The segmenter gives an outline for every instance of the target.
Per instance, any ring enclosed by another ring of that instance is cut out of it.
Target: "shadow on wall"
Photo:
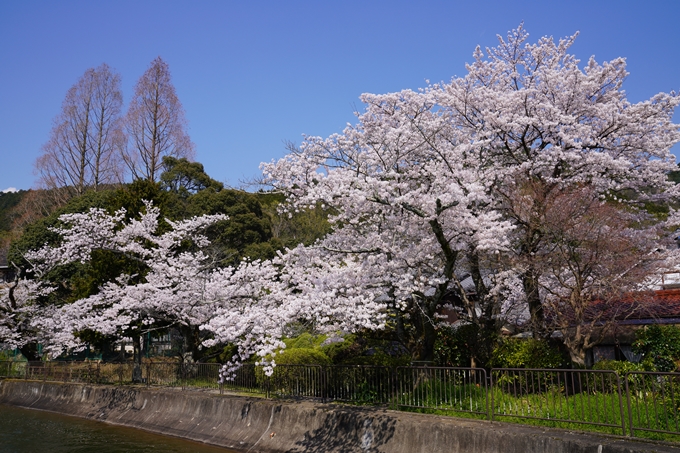
[[[362,419],[357,413],[344,412],[334,413],[326,419],[324,426],[318,429],[306,432],[304,440],[296,442],[296,448],[290,451],[296,453],[324,453],[330,451],[341,453],[351,453],[359,451],[378,453],[380,447],[388,443],[394,434],[396,425],[396,418],[386,415],[377,415]]]
[[[95,401],[93,405],[96,406],[96,409],[87,413],[87,417],[103,421],[107,419],[110,413],[117,410],[122,411],[126,410],[139,411],[141,407],[135,407],[137,396],[135,389],[115,389],[103,388],[102,391],[95,394]]]

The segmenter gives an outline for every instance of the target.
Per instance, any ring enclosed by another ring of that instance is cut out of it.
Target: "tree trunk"
[[[422,316],[423,328],[422,332],[421,345],[418,355],[418,361],[431,362],[434,360],[434,347],[436,339],[436,331],[431,321],[424,316]]]
[[[142,360],[141,341],[141,337],[138,335],[133,335],[132,340],[133,338],[133,372],[132,379],[133,383],[140,383],[143,381],[142,372]]]
[[[522,282],[530,312],[530,321],[532,330],[533,338],[538,339],[542,339],[545,324],[543,307],[539,296],[538,272],[531,266],[522,276]]]
[[[578,347],[568,347],[569,352],[571,361],[573,365],[576,365],[576,368],[586,368],[586,350],[582,348]]]

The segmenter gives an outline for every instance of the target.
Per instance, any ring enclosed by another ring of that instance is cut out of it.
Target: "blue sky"
[[[65,94],[87,69],[106,62],[122,75],[125,104],[130,100],[134,84],[157,55],[170,65],[173,81],[190,125],[189,134],[196,145],[197,157],[212,177],[236,187],[241,180],[259,176],[258,164],[285,155],[284,141],[300,142],[303,134],[326,136],[342,130],[347,122],[354,122],[354,111],[363,109],[357,97],[364,92],[383,93],[426,86],[426,78],[435,83],[463,75],[476,45],[495,46],[497,34],[504,35],[523,21],[532,42],[547,34],[557,39],[581,31],[571,52],[585,62],[593,54],[599,62],[622,56],[627,58],[630,75],[624,86],[631,102],[640,101],[662,91],[680,90],[680,0],[554,1],[345,1],[146,1],[21,1],[1,0],[0,11],[0,190],[11,187],[27,189],[34,185],[33,165],[47,139]]]

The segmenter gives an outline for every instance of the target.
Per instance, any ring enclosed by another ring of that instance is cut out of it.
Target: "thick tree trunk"
[[[533,336],[536,339],[541,339],[544,332],[545,321],[543,307],[540,299],[538,278],[539,276],[538,272],[531,266],[522,276],[522,282],[530,313],[530,320]]]
[[[417,357],[419,361],[428,362],[432,362],[434,359],[434,347],[436,339],[436,331],[434,327],[429,319],[422,319],[423,323],[422,335],[421,342],[421,346]]]
[[[586,350],[582,348],[576,347],[568,347],[569,352],[571,361],[575,368],[586,368]]]

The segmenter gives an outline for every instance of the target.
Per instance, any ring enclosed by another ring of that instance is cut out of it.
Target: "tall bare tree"
[[[77,196],[88,190],[98,190],[101,185],[120,181],[122,172],[115,154],[118,148],[117,141],[121,140],[121,117],[122,95],[120,87],[120,76],[107,65],[103,64],[98,67],[88,69],[73,87],[69,89],[63,103],[61,112],[55,119],[49,140],[43,147],[43,153],[37,160],[35,165],[39,180],[39,185],[48,189],[59,189],[68,188],[67,192]]]
[[[157,181],[163,169],[162,160],[164,156],[192,159],[194,155],[194,146],[186,132],[187,126],[183,108],[177,96],[172,82],[168,64],[158,56],[136,84],[134,95],[127,114],[125,124],[128,137],[127,147],[121,154],[134,179],[147,179],[151,181]]]

